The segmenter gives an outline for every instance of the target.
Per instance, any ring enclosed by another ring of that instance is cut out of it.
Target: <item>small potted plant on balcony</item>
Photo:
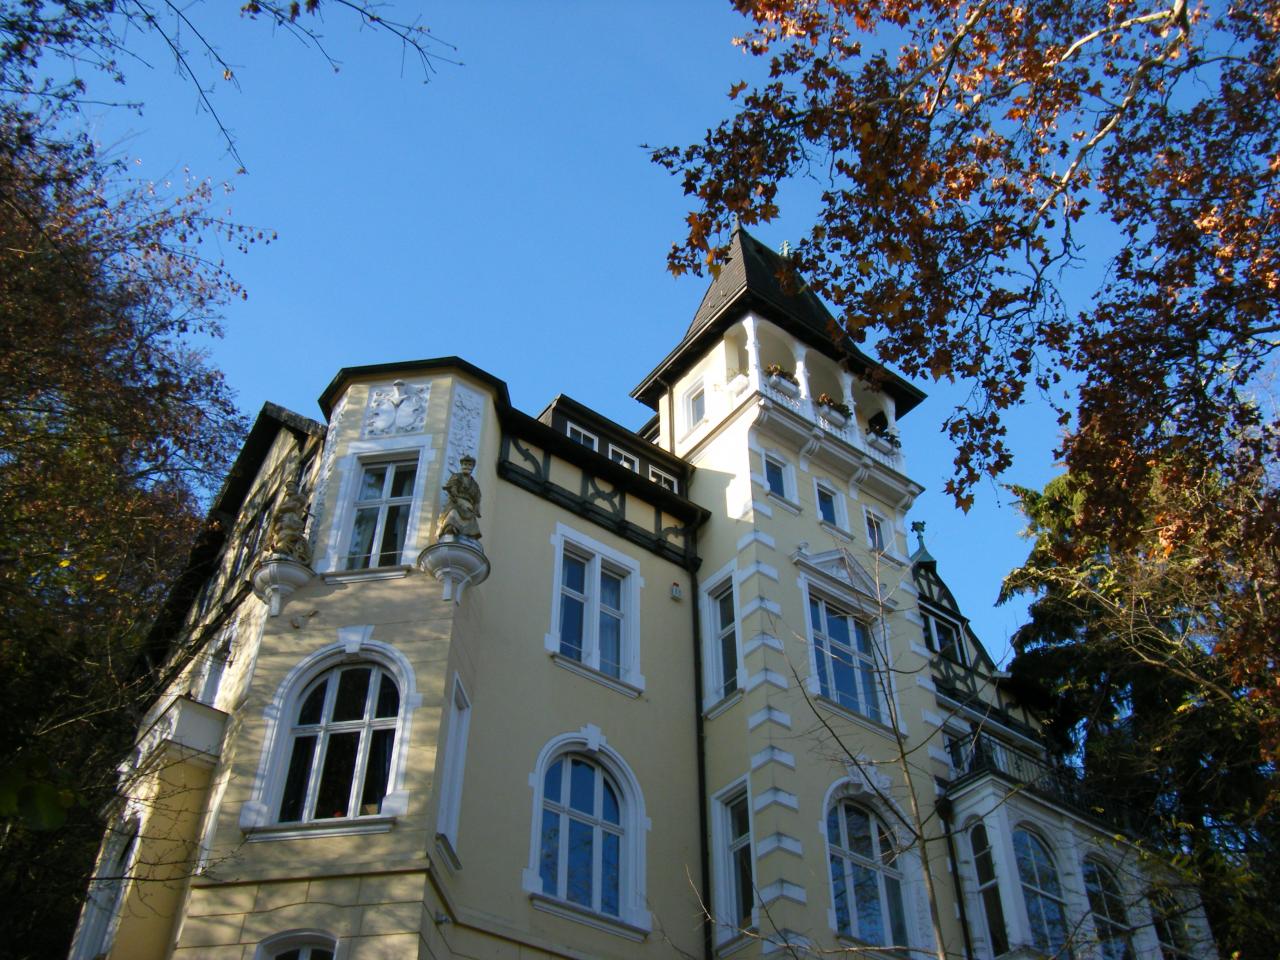
[[[778,391],[794,399],[799,398],[799,383],[794,374],[777,363],[770,363],[765,366],[765,374],[769,385]]]
[[[821,392],[815,399],[823,418],[836,427],[844,427],[853,413],[848,405],[825,392]]]
[[[887,453],[896,452],[901,446],[901,441],[897,433],[889,426],[886,414],[882,411],[869,418],[867,429],[867,439],[870,444]]]

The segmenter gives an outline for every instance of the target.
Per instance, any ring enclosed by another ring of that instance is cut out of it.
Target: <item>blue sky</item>
[[[561,391],[634,429],[649,416],[627,393],[679,341],[709,280],[668,275],[664,259],[688,209],[677,180],[650,163],[642,144],[685,144],[727,113],[729,84],[758,76],[761,67],[729,43],[744,25],[726,2],[658,0],[642,3],[473,1],[454,5],[399,5],[391,10],[426,23],[464,66],[440,65],[428,84],[391,39],[360,28],[334,9],[319,26],[343,68],[337,73],[291,38],[207,3],[192,9],[234,68],[239,88],[206,71],[222,121],[233,130],[248,173],[241,176],[191,85],[178,77],[162,50],[144,46],[124,94],[148,104],[142,116],[102,108],[88,116],[97,140],[136,160],[137,175],[154,181],[181,180],[184,171],[234,185],[227,202],[233,218],[278,232],[278,240],[245,256],[225,250],[229,265],[250,296],[227,310],[224,338],[210,348],[250,416],[268,399],[318,419],[317,395],[342,366],[457,354],[507,381],[516,405],[534,414]],[[1020,604],[992,607],[1002,576],[1026,556],[1021,522],[1006,493],[988,484],[967,516],[940,494],[953,456],[938,427],[962,390],[922,382],[930,398],[901,423],[909,473],[927,488],[911,515],[928,523],[927,544],[988,648],[1000,658],[1024,613]],[[1011,436],[1018,461],[1004,480],[1038,486],[1052,476],[1053,417],[1036,406],[1016,415]],[[781,220],[753,232],[774,248],[805,230],[806,186],[784,195]]]

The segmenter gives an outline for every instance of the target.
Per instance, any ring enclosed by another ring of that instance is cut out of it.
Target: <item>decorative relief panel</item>
[[[425,428],[429,394],[429,384],[410,384],[398,379],[389,385],[371,387],[361,433],[364,438],[395,436],[421,432]]]
[[[324,509],[329,484],[336,460],[336,451],[341,421],[346,410],[348,393],[344,393],[331,412],[321,456],[319,475],[316,485],[311,510],[311,521],[310,538],[313,555],[315,552],[317,531]]]
[[[454,381],[443,475],[447,476],[460,471],[460,458],[465,454],[477,459],[483,426],[485,400],[483,395]]]

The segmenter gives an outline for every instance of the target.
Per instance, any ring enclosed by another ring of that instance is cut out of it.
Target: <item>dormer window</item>
[[[677,492],[677,482],[676,478],[655,467],[649,467],[649,477],[650,481],[658,484],[664,488],[672,492]]]
[[[927,647],[932,651],[962,664],[966,663],[960,628],[952,622],[933,614],[926,614],[924,618],[924,632]]]
[[[616,447],[611,444],[609,450],[609,456],[610,460],[634,472],[638,472],[639,468],[639,463],[637,457],[627,452]]]
[[[582,429],[572,422],[568,422],[566,426],[567,435],[571,441],[582,445],[594,451],[598,449],[598,438],[594,435]]]

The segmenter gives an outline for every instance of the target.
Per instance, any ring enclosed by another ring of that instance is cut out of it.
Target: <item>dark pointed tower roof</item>
[[[707,291],[682,341],[632,392],[632,396],[654,409],[666,387],[704,354],[707,348],[748,311],[753,311],[777,324],[804,342],[838,360],[846,360],[855,374],[877,371],[886,390],[894,397],[897,416],[902,416],[925,398],[920,390],[858,349],[849,337],[840,332],[836,320],[817,295],[795,276],[783,255],[773,251],[739,226],[731,237],[727,259]]]

